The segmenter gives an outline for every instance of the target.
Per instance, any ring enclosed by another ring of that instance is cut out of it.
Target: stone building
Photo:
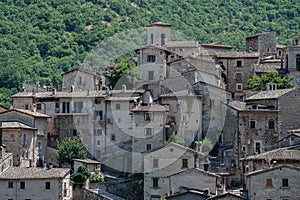
[[[70,178],[70,170],[61,168],[54,168],[50,169],[36,168],[13,167],[8,169],[0,175],[0,192],[2,198],[11,199],[44,199],[55,200],[59,199],[66,200],[72,200],[72,186]]]
[[[227,86],[226,89],[232,93],[232,97],[237,100],[243,100],[245,96],[243,91],[247,85],[248,79],[254,75],[254,70],[255,64],[259,64],[259,54],[256,52],[222,52],[217,54],[216,63],[217,61],[220,65],[225,67],[226,71],[225,73],[227,78],[226,77],[226,82]]]
[[[288,131],[288,135],[284,138],[279,141],[279,145],[282,147],[286,147],[300,145],[300,129],[293,129],[295,130],[290,130]]]
[[[0,148],[0,174],[1,174],[11,167],[13,167],[13,155],[12,153],[8,153],[6,150],[6,146],[5,145],[1,145]]]
[[[246,51],[249,52],[257,52],[259,53],[259,57],[262,58],[270,56],[276,55],[276,32],[267,32],[265,33],[261,33],[259,34],[246,37]]]
[[[213,173],[197,168],[191,168],[191,169],[173,174],[169,176],[170,183],[169,190],[171,194],[181,193],[182,192],[186,190],[192,189],[202,191],[207,191],[207,194],[217,194],[217,190],[221,191],[221,192],[225,191],[222,184],[221,183],[221,177]]]
[[[15,109],[11,109],[4,112],[0,113],[1,127],[1,137],[2,143],[7,146],[7,151],[13,153],[14,157],[14,166],[22,166],[26,167],[37,166],[44,167],[45,158],[45,148],[47,144],[47,132],[48,124],[47,120],[49,116],[41,113],[27,110]]]
[[[289,75],[293,77],[293,79],[292,81],[295,86],[299,88],[300,86],[300,37],[298,36],[296,36],[292,38],[292,45],[290,46],[285,47],[284,56],[284,67],[286,71]]]
[[[262,170],[260,170],[249,173],[246,176],[246,190],[247,196],[249,200],[258,199],[286,199],[295,200],[299,198],[300,194],[299,188],[300,168],[292,166],[286,165],[282,165]]]
[[[169,144],[147,151],[143,153],[143,161],[144,183],[144,199],[159,199],[170,194],[169,185],[169,180],[168,176],[189,169],[194,168],[199,166],[199,162],[204,156],[204,155],[194,150],[175,143],[169,143]]]
[[[286,148],[279,148],[277,149],[265,152],[261,154],[255,155],[250,156],[244,159],[243,160],[243,172],[246,174],[250,172],[256,171],[259,170],[266,169],[278,166],[278,165],[282,165],[286,164],[291,165],[298,167],[300,167],[300,162],[299,150],[290,149]]]
[[[165,199],[170,200],[187,200],[185,199],[194,200],[206,200],[210,195],[204,192],[199,191],[195,190],[189,190],[179,193],[175,194],[165,197]]]

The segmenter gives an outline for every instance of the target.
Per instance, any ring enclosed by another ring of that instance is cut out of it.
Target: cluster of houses
[[[246,50],[242,52],[234,52],[231,47],[212,40],[209,44],[200,44],[196,41],[171,41],[171,25],[159,21],[148,26],[147,44],[135,50],[137,58],[131,57],[129,61],[135,64],[141,70],[141,76],[130,89],[122,80],[114,89],[109,87],[109,80],[114,64],[110,63],[105,72],[100,72],[95,69],[79,68],[62,74],[62,83],[55,88],[24,84],[23,91],[12,96],[13,102],[11,109],[0,106],[0,194],[3,199],[72,199],[72,185],[70,179],[70,169],[58,168],[57,157],[57,142],[66,137],[80,137],[89,153],[90,162],[101,163],[103,169],[112,173],[143,174],[143,194],[138,199],[235,199],[268,199],[293,200],[300,196],[299,184],[300,176],[300,108],[298,104],[300,97],[300,37],[293,37],[291,46],[276,45],[276,32],[270,32],[246,37]],[[286,89],[277,89],[276,83],[269,83],[266,91],[247,91],[246,86],[249,78],[269,72],[277,72],[282,76],[288,73],[293,79],[294,88]],[[204,146],[204,138],[212,143],[214,148],[207,150]],[[175,136],[183,139],[180,144],[170,141]]]

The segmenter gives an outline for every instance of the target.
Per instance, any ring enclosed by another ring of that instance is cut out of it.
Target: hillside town
[[[42,86],[38,83],[34,85],[24,83],[21,92],[12,95],[13,104],[9,109],[0,104],[0,189],[1,199],[15,200],[20,199],[102,199],[106,200],[115,199],[175,200],[184,199],[220,200],[231,199],[260,200],[264,199],[297,200],[300,196],[300,106],[300,36],[293,37],[291,46],[276,45],[276,32],[269,32],[245,37],[246,50],[242,52],[235,52],[232,46],[224,45],[212,38],[208,44],[200,44],[197,40],[185,41],[171,41],[171,25],[161,22],[147,25],[147,39],[145,44],[134,50],[135,54],[128,60],[140,69],[141,75],[133,85],[120,79],[114,88],[109,87],[112,71],[117,65],[112,59],[104,72],[94,69],[80,67],[62,74],[62,82],[55,86]],[[81,139],[88,153],[88,159],[74,159],[74,166],[62,166],[57,159],[58,142],[67,137]],[[274,82],[268,82],[266,90],[254,91],[247,88],[248,80],[254,76],[259,76],[275,71],[282,77],[288,74],[292,79],[293,88],[282,89]],[[104,176],[104,182],[93,184],[85,184],[79,195],[74,191],[72,177],[82,164],[92,171],[100,170]],[[176,142],[173,138],[180,138],[183,142]]]

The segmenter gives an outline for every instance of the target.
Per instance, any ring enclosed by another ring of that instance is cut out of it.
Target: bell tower
[[[150,45],[163,46],[170,40],[171,32],[170,34],[171,25],[166,23],[160,22],[156,22],[152,24],[149,24],[147,27],[147,45]]]

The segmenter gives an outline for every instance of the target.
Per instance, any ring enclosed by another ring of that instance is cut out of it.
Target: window
[[[148,136],[152,136],[153,134],[153,130],[154,132],[153,128],[145,128],[145,135]]]
[[[150,43],[153,44],[153,34],[151,34],[150,39]]]
[[[165,45],[165,41],[166,37],[164,33],[162,33],[161,36],[161,45]]]
[[[147,151],[152,149],[152,144],[148,143],[150,144],[146,144],[146,149]]]
[[[147,112],[145,113],[144,114],[144,119],[145,121],[149,121],[153,120],[154,116],[154,114],[152,113]]]
[[[289,186],[288,179],[282,179],[282,187],[288,187]]]
[[[237,67],[242,67],[242,62],[243,61],[239,60],[237,62]]]
[[[148,80],[154,80],[154,71],[148,71]]]
[[[103,112],[101,111],[95,111],[95,120],[99,120],[97,121],[102,120],[103,120]]]
[[[158,159],[153,159],[153,168],[158,168]]]
[[[266,181],[266,186],[268,187],[272,187],[273,186],[272,182],[272,178],[267,178]]]
[[[38,150],[41,150],[42,148],[42,146],[41,141],[39,141],[37,142]]]
[[[256,127],[256,121],[254,120],[250,120],[249,122],[249,126],[251,129],[255,129]]]
[[[268,121],[268,129],[274,129],[275,127],[275,121],[271,119],[271,120]]]
[[[74,102],[74,112],[77,113],[81,113],[81,112],[83,108],[83,102]]]
[[[254,145],[254,153],[256,154],[260,154],[261,152],[261,142],[255,142]]]
[[[14,182],[10,181],[8,183],[8,188],[13,188],[13,183]]]
[[[188,159],[182,159],[182,168],[188,168]]]
[[[113,133],[111,136],[111,141],[115,141],[116,139],[115,140],[115,135]]]
[[[116,110],[120,110],[120,104],[118,102],[116,105]]]
[[[101,136],[102,134],[102,129],[96,129],[95,132],[97,136]]]
[[[188,121],[188,115],[184,114],[182,116],[182,122],[187,123]]]
[[[25,189],[25,183],[26,182],[22,181],[20,183],[20,189]]]
[[[45,189],[49,190],[50,188],[50,182],[45,182]]]
[[[158,180],[160,179],[156,178],[153,178],[152,181],[152,186],[153,188],[157,188],[158,186]]]
[[[42,107],[41,103],[37,103],[36,106],[37,104],[37,110],[41,110],[42,108]]]
[[[236,91],[242,91],[243,89],[243,84],[241,83],[236,83]]]
[[[155,55],[147,55],[147,62],[155,62]]]
[[[70,113],[70,102],[63,102],[63,106],[62,110],[63,108],[62,112],[65,113]]]
[[[242,83],[243,78],[243,74],[241,73],[236,73],[236,83]]]
[[[26,134],[24,132],[23,137],[23,145],[26,145]]]

